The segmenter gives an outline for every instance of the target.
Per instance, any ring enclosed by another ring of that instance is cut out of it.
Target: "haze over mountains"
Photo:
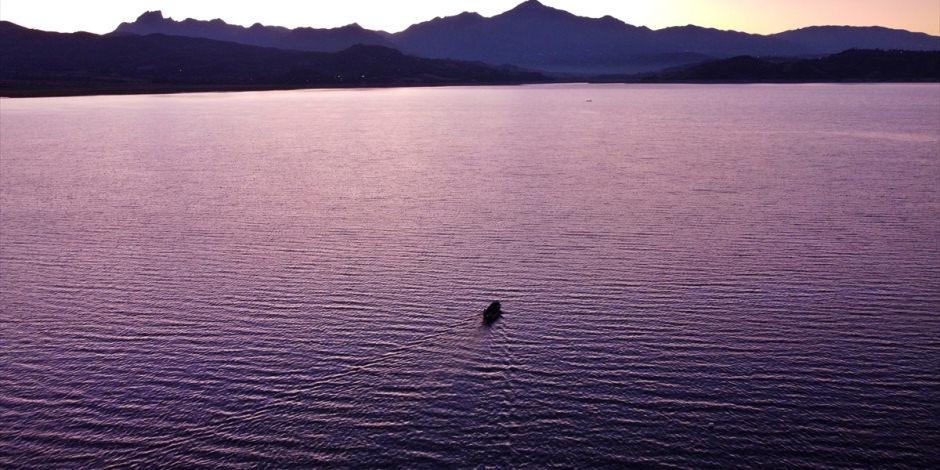
[[[582,74],[613,73],[635,73],[743,55],[760,56],[814,56],[834,54],[851,48],[921,50],[940,50],[940,37],[889,28],[832,26],[811,27],[769,35],[760,35],[706,28],[691,25],[656,30],[630,25],[614,17],[590,18],[582,17],[529,0],[504,13],[491,17],[469,12],[416,24],[401,32],[393,34],[365,29],[355,24],[333,29],[300,28],[292,29],[257,24],[247,27],[228,24],[221,20],[204,21],[189,19],[181,21],[166,18],[159,12],[147,12],[132,23],[122,23],[112,34],[160,34],[206,38],[252,45],[309,51],[336,52],[357,44],[379,45],[398,49],[406,53],[423,57],[485,62],[496,65],[509,65],[543,71]]]

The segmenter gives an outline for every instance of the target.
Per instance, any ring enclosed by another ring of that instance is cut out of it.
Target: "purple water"
[[[940,433],[940,84],[841,86],[551,86],[315,91],[0,100],[0,467],[200,466],[607,467],[650,465],[699,468],[808,466],[820,468],[937,467]],[[506,316],[489,329],[481,326],[481,312],[492,299],[502,301]]]

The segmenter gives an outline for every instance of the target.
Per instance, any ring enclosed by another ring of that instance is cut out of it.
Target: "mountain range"
[[[883,27],[817,26],[768,35],[762,35],[720,30],[690,25],[656,30],[631,25],[613,17],[587,18],[547,6],[536,0],[529,0],[506,12],[489,18],[469,12],[416,24],[398,33],[368,30],[356,24],[330,29],[302,28],[293,29],[257,24],[247,27],[228,24],[221,20],[204,21],[189,19],[178,21],[164,17],[160,11],[145,12],[136,21],[119,25],[112,35],[133,34],[137,35],[158,34],[204,38],[250,45],[305,51],[336,52],[358,44],[385,46],[420,57],[482,62],[494,65],[508,65],[547,72],[576,74],[637,73],[743,55],[759,57],[809,57],[833,54],[849,49],[940,50],[940,37]]]

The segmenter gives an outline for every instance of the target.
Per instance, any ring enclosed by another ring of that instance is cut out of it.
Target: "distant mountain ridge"
[[[830,54],[851,49],[917,50],[940,50],[940,37],[921,33],[915,33],[907,31],[876,26],[861,27],[843,26],[813,26],[784,32],[773,35],[773,37],[804,45],[808,49],[818,54]]]
[[[132,23],[122,23],[113,34],[161,34],[206,38],[260,46],[311,51],[335,52],[357,44],[379,45],[396,48],[406,53],[431,58],[444,58],[567,73],[634,73],[696,63],[715,58],[726,58],[743,55],[764,56],[804,56],[834,54],[851,48],[922,50],[940,50],[940,37],[880,27],[825,26],[804,28],[771,35],[761,35],[699,27],[692,25],[655,30],[631,25],[610,16],[587,18],[545,5],[536,0],[528,0],[508,11],[490,18],[469,12],[419,23],[395,34],[365,29],[356,24],[330,29],[302,28],[292,29],[256,24],[250,27],[231,25],[221,20],[203,21],[189,19],[181,21],[166,18],[159,12],[147,12]]]
[[[246,27],[229,24],[219,19],[208,21],[189,19],[178,21],[164,17],[161,11],[150,11],[143,14],[133,23],[122,23],[112,34],[135,34],[139,35],[160,34],[211,39],[258,46],[318,52],[337,52],[357,44],[395,47],[388,39],[389,34],[365,29],[356,24],[331,29],[301,28],[291,29],[274,26],[264,26],[259,23]]]

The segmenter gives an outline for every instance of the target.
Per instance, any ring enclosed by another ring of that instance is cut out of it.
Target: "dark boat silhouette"
[[[483,312],[483,322],[487,325],[491,325],[497,321],[502,315],[501,306],[500,302],[496,301],[490,304]]]

